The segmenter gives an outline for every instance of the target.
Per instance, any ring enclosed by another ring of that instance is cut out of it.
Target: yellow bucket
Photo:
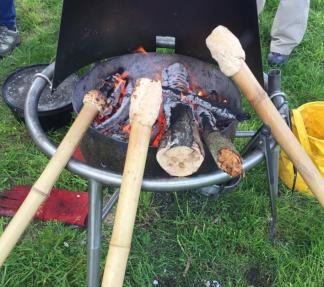
[[[318,101],[305,104],[296,109],[292,110],[292,131],[314,163],[323,177],[324,177],[324,101]],[[280,155],[279,166],[279,175],[281,180],[290,188],[292,188],[294,179],[294,174],[293,165],[283,150],[282,150]],[[311,191],[298,172],[295,188],[298,191],[312,195]]]

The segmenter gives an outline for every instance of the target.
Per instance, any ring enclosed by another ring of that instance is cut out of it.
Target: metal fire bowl
[[[208,91],[215,91],[216,94],[226,98],[228,105],[232,111],[237,113],[241,111],[241,96],[239,91],[234,83],[212,64],[191,57],[175,54],[144,53],[146,54],[128,54],[110,59],[108,61],[98,64],[79,80],[72,98],[73,109],[77,112],[81,110],[83,98],[85,93],[97,87],[101,80],[114,73],[120,68],[128,71],[130,79],[135,86],[135,80],[142,77],[153,78],[160,78],[162,70],[172,64],[178,62],[183,64],[188,70],[190,81],[194,84],[197,89],[202,89]],[[119,173],[122,173],[127,151],[127,143],[112,138],[108,136],[103,135],[94,128],[89,128],[81,143],[81,150],[87,162],[92,166],[105,169]],[[155,178],[166,177],[170,176],[160,167],[156,159],[157,147],[149,147],[144,176]],[[204,162],[197,172],[198,175],[207,173],[217,169],[215,162],[208,152],[208,148],[205,148],[206,154]],[[233,122],[222,131],[223,135],[229,138],[234,138],[237,123]]]
[[[221,184],[227,182],[231,179],[227,174],[219,170],[214,170],[214,171],[189,177],[179,178],[167,177],[153,178],[143,178],[142,189],[149,191],[175,191],[195,189],[216,184]],[[57,148],[47,137],[40,125],[38,117],[37,108],[40,95],[48,83],[42,78],[36,78],[33,82],[26,99],[25,106],[25,118],[27,127],[30,134],[36,145],[49,157],[53,156]],[[72,159],[67,163],[67,168],[72,172],[82,177],[100,182],[107,185],[116,186],[120,186],[122,177],[120,173],[105,170],[92,167],[76,159]],[[244,157],[243,166],[245,173],[262,161],[264,157],[263,153],[260,149],[256,149]],[[50,79],[53,78],[55,64],[53,63],[46,68],[42,73]],[[275,147],[275,142],[271,140],[271,149]]]

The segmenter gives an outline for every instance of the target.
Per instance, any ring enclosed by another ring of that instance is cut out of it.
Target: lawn
[[[132,247],[124,286],[153,286],[153,280],[157,280],[160,286],[206,286],[207,280],[217,280],[223,287],[234,286],[310,286],[319,287],[324,286],[324,212],[313,198],[289,191],[280,183],[280,195],[277,201],[279,222],[276,240],[272,244],[267,237],[270,214],[265,165],[260,165],[246,175],[237,189],[216,199],[204,197],[195,192],[161,193],[156,194],[142,193],[135,229]],[[45,222],[34,221],[0,270],[0,287],[75,286],[86,286],[86,230],[69,226],[56,222]],[[16,0],[18,25],[23,43],[8,57],[0,61],[0,85],[9,73],[22,66],[39,63],[49,63],[54,60],[60,19],[61,0]],[[324,0],[312,0],[308,29],[302,44],[295,50],[287,64],[282,67],[283,89],[288,95],[291,108],[309,101],[324,99]],[[0,98],[0,191],[20,184],[31,185],[46,165],[47,159],[33,144],[24,125],[17,122]],[[264,70],[269,70],[266,61],[270,37],[271,24],[278,1],[269,1],[261,18],[261,30]],[[87,191],[87,181],[64,171],[55,187],[83,191]],[[102,266],[103,268],[112,226],[104,222],[103,229]],[[255,116],[250,123],[242,125],[241,129],[254,129],[258,121]],[[58,141],[64,133],[65,129],[49,134],[53,140]],[[8,222],[9,218],[0,218],[0,235]],[[112,191],[105,189],[105,197],[109,197]]]

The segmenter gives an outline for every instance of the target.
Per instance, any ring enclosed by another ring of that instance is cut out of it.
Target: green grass
[[[264,165],[260,165],[247,174],[235,192],[224,195],[217,199],[204,197],[194,192],[183,192],[163,194],[142,193],[126,277],[125,286],[151,286],[154,279],[159,281],[159,286],[205,286],[206,280],[217,280],[224,286],[304,286],[319,287],[324,286],[324,213],[314,199],[298,194],[292,194],[281,184],[278,202],[278,234],[273,245],[268,239],[268,227],[270,215],[267,183]],[[86,231],[54,222],[43,223],[34,221],[0,270],[0,287],[31,286],[86,286]],[[19,67],[31,64],[52,62],[55,56],[61,5],[60,0],[17,0],[18,24],[23,42],[10,56],[0,61],[0,81],[1,85],[9,73]],[[308,30],[302,43],[293,53],[290,60],[282,69],[284,91],[288,94],[291,106],[295,107],[309,101],[324,99],[324,0],[312,0]],[[46,165],[47,159],[35,146],[29,137],[24,125],[16,121],[4,103],[0,99],[0,191],[18,184],[32,184]],[[266,59],[269,44],[271,24],[278,1],[269,1],[261,18],[261,30],[264,70],[268,70]],[[85,191],[87,187],[86,181],[65,171],[57,182],[56,187]],[[103,225],[102,269],[103,268],[112,227]],[[246,129],[255,129],[259,122],[255,116],[252,121],[240,127]],[[59,141],[66,129],[50,134],[54,140]],[[0,218],[0,234],[10,220],[6,218]],[[244,109],[251,110],[245,102]]]

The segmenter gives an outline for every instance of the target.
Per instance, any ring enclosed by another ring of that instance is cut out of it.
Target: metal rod
[[[271,69],[268,75],[268,94],[270,95],[274,93],[275,92],[281,91],[281,71],[278,69]]]
[[[104,220],[107,216],[117,201],[119,196],[119,188],[115,188],[114,192],[107,203],[102,210],[102,220]]]
[[[272,159],[274,179],[274,193],[276,197],[278,196],[278,192],[279,174],[279,163],[280,151],[280,147],[278,144],[272,151]]]
[[[102,184],[94,180],[90,179],[89,181],[88,216],[88,224],[87,247],[87,287],[98,287],[100,284],[100,269],[99,271],[101,240],[101,222],[102,206]]]
[[[194,189],[215,184],[223,183],[229,180],[230,176],[221,171],[217,170],[217,171],[202,175],[195,175],[191,177],[177,178],[168,177],[164,178],[144,178],[142,186],[143,190],[156,191],[176,191]],[[45,134],[40,125],[38,117],[37,106],[40,95],[47,83],[44,79],[38,78],[34,80],[28,93],[25,104],[25,119],[27,127],[32,138],[36,144],[46,155],[50,157],[54,154],[56,147],[53,143],[51,143]],[[66,167],[72,172],[86,178],[91,178],[104,184],[116,186],[120,186],[121,182],[121,175],[113,172],[106,171],[92,167],[75,159],[71,159]],[[263,152],[257,149],[244,157],[243,166],[245,173],[264,159]],[[52,78],[54,70],[54,64],[50,64],[43,72],[47,77]],[[275,143],[272,139],[271,144],[271,149],[275,147]]]
[[[248,138],[253,137],[256,133],[256,131],[236,131],[235,136],[235,137],[240,138]]]

